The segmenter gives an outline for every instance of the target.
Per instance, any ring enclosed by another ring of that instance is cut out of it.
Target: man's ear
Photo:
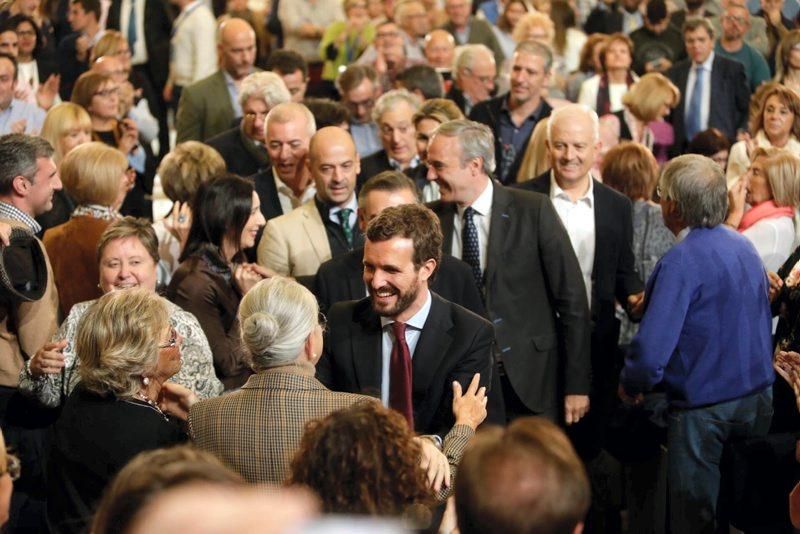
[[[431,258],[424,262],[420,267],[418,276],[420,281],[428,281],[436,270],[437,263],[435,259]]]
[[[18,174],[12,181],[12,188],[14,192],[19,196],[27,196],[30,186],[32,185],[30,181],[23,176]]]

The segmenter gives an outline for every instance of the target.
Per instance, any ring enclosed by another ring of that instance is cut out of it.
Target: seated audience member
[[[375,38],[375,27],[370,21],[366,2],[362,0],[346,0],[342,3],[346,19],[332,22],[325,30],[320,43],[320,55],[324,63],[321,78],[329,83],[333,84],[341,72],[362,55]]]
[[[17,85],[17,63],[14,57],[4,52],[0,52],[0,77],[8,81],[0,86],[0,118],[2,118],[2,125],[0,129],[0,134],[17,133],[24,133],[32,135],[39,135],[45,116],[45,112],[35,104],[32,104],[16,98],[15,93]]]
[[[315,278],[314,288],[322,311],[326,313],[334,303],[351,300],[360,300],[367,291],[363,276],[363,248],[359,248],[322,264]],[[359,192],[358,222],[360,230],[365,233],[368,223],[387,207],[419,203],[418,190],[412,181],[402,173],[395,171],[385,171],[369,180]],[[460,305],[479,315],[485,315],[484,307],[470,268],[467,264],[447,254],[443,254],[439,271],[431,284],[431,290],[449,301]],[[452,102],[448,102],[456,109]]]
[[[395,82],[396,88],[400,89],[404,89],[415,95],[422,101],[435,98],[442,98],[444,95],[444,81],[442,77],[433,67],[426,65],[416,65],[408,68],[399,74]]]
[[[10,506],[14,482],[19,478],[21,473],[20,466],[20,461],[15,455],[8,452],[2,432],[0,432],[0,527],[4,526],[8,521],[10,513]]]
[[[487,428],[473,439],[462,460],[455,486],[457,523],[461,534],[475,534],[494,531],[580,534],[591,499],[589,482],[583,466],[567,437],[555,424],[541,417],[526,417],[515,420],[506,428],[495,427]]]
[[[308,84],[308,65],[302,55],[291,49],[277,50],[270,55],[267,66],[268,69],[282,78],[290,94],[292,102],[301,103],[305,97]]]
[[[330,330],[325,353],[317,368],[317,378],[333,390],[379,395],[383,404],[400,411],[415,431],[444,435],[453,425],[451,385],[456,380],[465,386],[476,372],[487,386],[491,377],[493,328],[489,322],[429,291],[430,281],[441,263],[442,235],[437,217],[428,209],[415,203],[385,209],[367,225],[363,277],[369,296],[358,301],[340,302],[329,309]]]
[[[551,168],[549,157],[549,153],[546,142],[547,140],[547,126],[549,122],[549,117],[545,117],[536,123],[525,150],[516,178],[516,183],[524,182],[528,180],[533,176],[538,176],[545,172]]]
[[[140,288],[110,292],[93,303],[86,312],[75,333],[75,350],[79,361],[79,384],[67,398],[59,418],[53,428],[47,466],[47,520],[51,528],[61,532],[83,532],[109,481],[138,453],[187,441],[186,433],[160,408],[192,395],[189,391],[175,384],[164,383],[181,368],[181,336],[170,326],[168,309],[163,300],[150,290]]]
[[[482,45],[465,45],[457,49],[453,66],[453,83],[445,97],[455,102],[465,116],[469,115],[473,107],[479,103],[489,99],[493,96],[496,90],[497,64],[491,50]]]
[[[614,34],[608,37],[600,54],[600,63],[603,70],[582,83],[577,102],[588,106],[597,112],[600,116],[622,110],[623,106],[622,98],[638,78],[631,68],[632,64],[633,44],[629,37],[623,34]]]
[[[155,159],[147,144],[140,141],[138,129],[134,121],[129,118],[121,118],[119,114],[119,103],[120,87],[110,76],[90,71],[80,76],[76,82],[72,97],[72,102],[82,107],[89,113],[92,124],[92,139],[104,143],[121,151],[128,159],[129,164],[136,173],[136,182],[120,210],[122,214],[152,219],[152,201],[149,197],[152,193],[152,189],[155,172]]]
[[[745,173],[750,165],[753,151],[757,148],[783,148],[795,154],[800,155],[800,97],[793,90],[781,85],[776,85],[761,95],[760,104],[755,110],[751,110],[751,119],[750,128],[753,138],[736,142],[731,148],[726,171],[726,178],[729,188]]]
[[[313,178],[316,189],[315,196],[297,209],[268,221],[263,238],[258,245],[258,264],[285,276],[313,276],[323,262],[359,247],[363,244],[363,237],[357,226],[356,178],[361,166],[351,136],[339,127],[328,127],[317,131],[311,139],[308,150],[306,166]]]
[[[497,22],[492,29],[506,58],[508,58],[512,56],[517,43],[513,37],[514,31],[519,22],[528,11],[528,4],[523,0],[507,0]]]
[[[91,141],[92,125],[88,114],[82,107],[69,102],[56,105],[48,111],[42,128],[41,137],[50,143],[54,150],[53,159],[55,164],[59,166],[68,152],[77,146]],[[37,217],[37,221],[41,226],[43,231],[68,221],[75,205],[74,201],[65,189],[61,189],[54,192],[53,199],[53,209]]]
[[[347,108],[342,103],[326,98],[307,98],[302,102],[311,112],[315,118],[316,125],[319,129],[330,126],[336,126],[350,132],[350,113]]]
[[[179,265],[179,258],[183,249],[191,223],[191,202],[200,184],[224,174],[226,169],[225,162],[217,151],[205,144],[195,141],[188,141],[179,144],[164,157],[158,169],[158,173],[163,191],[167,198],[174,203],[168,217],[153,223],[159,245],[159,283],[166,286]],[[162,266],[165,272],[161,272]]]
[[[472,0],[445,0],[444,7],[448,20],[441,28],[452,34],[458,45],[475,44],[485,45],[492,52],[497,64],[502,64],[505,59],[503,52],[492,30],[492,25],[485,20],[472,16]]]
[[[32,87],[30,80],[20,75],[19,64],[17,64],[15,92],[15,98],[26,103],[37,107],[42,110],[47,111],[58,97],[58,83],[56,79],[51,80],[49,84],[40,85],[36,91]],[[0,52],[5,53],[17,60],[19,55],[19,37],[14,26],[11,21],[0,24]]]
[[[291,96],[280,76],[271,72],[257,72],[244,79],[239,90],[239,101],[242,108],[243,117],[240,124],[209,139],[205,142],[217,151],[223,158],[230,173],[245,177],[252,176],[270,165],[270,160],[264,145],[266,117],[270,110],[278,104],[290,101]]]
[[[377,74],[372,66],[364,65],[351,65],[336,79],[336,87],[341,97],[342,104],[346,106],[350,113],[350,132],[353,138],[357,151],[362,159],[373,154],[382,148],[377,126],[372,119],[372,111],[376,99],[380,96],[381,92]]]
[[[424,184],[427,171],[417,152],[413,122],[413,115],[419,110],[420,100],[414,95],[403,89],[397,89],[384,94],[378,99],[372,112],[373,119],[378,126],[383,149],[362,160],[358,183],[362,184],[381,172],[388,170],[399,170],[412,177],[421,189]]]
[[[596,74],[602,72],[602,66],[600,62],[600,54],[604,47],[608,36],[604,34],[595,34],[589,35],[581,50],[580,55],[579,65],[576,71],[568,75],[565,81],[565,98],[572,102],[577,102],[582,84],[586,80],[592,77]]]
[[[187,445],[173,447],[143,452],[134,457],[114,478],[106,489],[92,521],[91,531],[95,534],[109,534],[121,532],[128,532],[137,513],[151,502],[159,499],[166,491],[196,483],[207,483],[219,487],[237,488],[243,485],[242,479],[212,455]]]
[[[126,217],[110,224],[100,237],[97,249],[97,261],[99,265],[99,287],[103,294],[133,287],[138,287],[156,293],[156,268],[158,261],[158,245],[152,226],[143,220]],[[39,349],[27,363],[20,374],[20,392],[34,398],[43,405],[53,407],[61,405],[80,379],[80,361],[77,357],[76,338],[80,322],[95,301],[76,303],[51,340]],[[212,354],[207,340],[196,318],[169,301],[164,301],[172,325],[182,339],[181,359],[182,367],[170,381],[188,388],[202,398],[219,395],[223,388],[214,373]]]
[[[456,44],[452,34],[442,29],[434,29],[425,36],[423,49],[425,58],[427,64],[435,68],[443,77],[448,85],[448,90],[452,78],[451,74],[455,57]]]
[[[238,322],[236,315],[240,300],[266,273],[261,267],[248,263],[241,263],[244,250],[254,246],[259,231],[265,222],[260,210],[258,197],[251,182],[235,176],[228,176],[201,183],[190,203],[192,220],[186,244],[179,259],[180,263],[166,291],[166,295],[170,300],[196,317],[210,344],[216,373],[227,390],[239,388],[251,373],[238,338]]]
[[[623,109],[603,118],[618,135],[619,140],[630,140],[643,145],[654,154],[659,164],[667,163],[668,152],[674,142],[674,132],[671,124],[664,120],[680,100],[680,94],[676,86],[667,78],[659,73],[648,73],[631,86],[628,92],[622,97]]]
[[[238,318],[242,343],[255,373],[237,392],[215,399],[199,402],[191,407],[189,418],[192,437],[198,447],[212,453],[251,483],[281,483],[288,477],[291,458],[299,445],[305,424],[338,409],[360,402],[370,402],[369,398],[351,394],[331,392],[314,378],[314,368],[322,353],[324,323],[320,323],[317,304],[312,294],[298,283],[281,277],[275,277],[257,284],[242,298]],[[242,447],[252,447],[258,454],[241,455]]]
[[[456,423],[445,438],[442,448],[449,464],[432,482],[419,463],[422,452],[419,441],[429,439],[416,437],[400,413],[375,403],[362,403],[334,412],[323,419],[309,422],[291,466],[291,476],[288,483],[304,485],[315,491],[322,501],[322,512],[332,514],[370,515],[385,517],[402,517],[416,528],[430,528],[432,517],[431,508],[435,503],[435,491],[441,499],[448,494],[465,448],[486,415],[486,400],[484,387],[479,389],[477,377],[462,397],[460,386],[454,385],[453,409]],[[351,491],[342,491],[341,481],[359,481]]]
[[[661,206],[653,202],[652,198],[659,173],[658,164],[653,155],[644,145],[633,142],[622,142],[609,150],[606,154],[601,167],[603,183],[628,197],[632,203],[633,213],[633,236],[632,240],[635,269],[641,280],[648,280],[658,261],[675,242],[675,237],[663,223]],[[626,314],[617,312],[616,316],[621,321],[620,334],[620,344],[628,344],[637,330],[637,325],[630,320]]]
[[[426,100],[412,118],[416,134],[417,152],[422,163],[427,162],[427,145],[435,130],[440,124],[451,120],[464,119],[462,112],[453,101],[446,99],[436,99]],[[425,175],[425,181],[419,180],[416,184],[420,190],[423,203],[440,199],[438,186],[435,182],[427,180]]]
[[[697,134],[689,143],[686,150],[689,154],[698,154],[708,157],[718,163],[725,172],[729,158],[729,151],[731,147],[730,140],[719,130],[715,128],[709,128]]]
[[[495,145],[496,177],[502,184],[514,183],[531,134],[537,122],[550,115],[553,107],[541,96],[547,85],[553,58],[551,49],[536,41],[527,40],[518,44],[511,60],[511,87],[508,92],[480,103],[475,106],[470,114],[470,119],[486,125],[495,132]]]
[[[794,218],[795,210],[800,204],[800,156],[785,149],[759,147],[754,150],[750,167],[731,190],[728,218],[724,221],[730,226],[737,229],[753,243],[768,272],[775,272],[790,256],[795,238]]]
[[[126,159],[122,153],[101,143],[91,142],[76,147],[64,159],[59,169],[63,185],[77,205],[68,221],[45,232],[43,241],[53,268],[54,279],[59,292],[61,315],[66,316],[74,304],[99,297],[101,292],[97,284],[98,268],[96,261],[97,243],[108,225],[121,217],[118,211],[132,183],[127,172],[128,166]]]

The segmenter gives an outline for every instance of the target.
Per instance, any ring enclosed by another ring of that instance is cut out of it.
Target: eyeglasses
[[[248,113],[244,113],[244,115],[245,119],[250,120],[255,120],[256,118],[260,118],[265,119],[268,114],[268,112],[246,112]]]
[[[745,17],[739,16],[729,15],[725,15],[722,19],[729,22],[733,22],[742,25],[746,23],[746,21]]]
[[[464,68],[464,72],[469,76],[477,80],[483,84],[495,83],[495,76],[479,76],[474,73],[470,68]]]
[[[170,332],[170,338],[167,343],[158,345],[158,349],[164,349],[171,348],[175,347],[178,343],[179,336],[175,329],[171,327]]]
[[[104,98],[111,96],[118,96],[119,94],[119,89],[117,86],[116,88],[99,90],[94,93],[94,96],[100,96]]]
[[[17,33],[18,37],[34,37],[38,34],[33,30],[19,30],[15,33]]]
[[[6,453],[6,468],[4,472],[0,472],[0,476],[8,474],[12,481],[18,480],[21,474],[21,463],[19,459],[15,455]]]

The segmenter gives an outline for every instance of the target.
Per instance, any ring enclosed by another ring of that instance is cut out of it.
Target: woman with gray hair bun
[[[255,374],[236,392],[220,398],[198,402],[191,407],[189,414],[190,432],[197,446],[212,453],[252,483],[281,483],[288,477],[292,455],[298,448],[306,423],[357,403],[372,401],[369,397],[345,393],[332,392],[315,378],[315,366],[322,354],[323,344],[324,317],[320,315],[315,297],[305,288],[292,280],[280,277],[274,277],[259,282],[245,294],[240,304],[239,315],[242,343],[249,355]]]

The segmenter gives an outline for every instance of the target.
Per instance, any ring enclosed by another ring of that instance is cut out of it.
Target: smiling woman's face
[[[103,251],[99,266],[100,276],[100,287],[104,293],[119,289],[126,289],[132,287],[140,287],[154,291],[156,286],[157,278],[156,263],[138,238],[134,237],[125,237],[108,242]]]

